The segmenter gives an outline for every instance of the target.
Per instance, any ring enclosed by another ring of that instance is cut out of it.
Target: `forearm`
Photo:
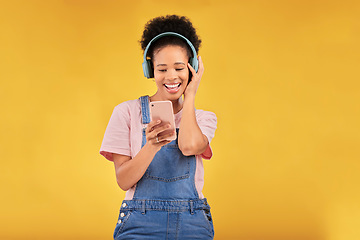
[[[120,188],[126,191],[136,184],[142,177],[150,164],[155,155],[157,151],[151,145],[145,144],[144,146],[135,157],[123,163],[116,171],[116,176],[118,184]]]
[[[196,118],[194,102],[195,100],[195,95],[187,95],[184,100],[181,121],[179,131],[178,142],[180,150],[182,151],[184,155],[193,155],[200,154],[205,151],[207,146],[208,142],[207,138],[203,134],[197,123]]]

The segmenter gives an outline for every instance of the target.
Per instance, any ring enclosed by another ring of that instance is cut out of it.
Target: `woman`
[[[212,152],[209,144],[214,135],[217,121],[215,113],[195,109],[194,105],[196,93],[204,70],[203,62],[197,54],[201,41],[198,37],[195,29],[188,18],[175,15],[154,18],[147,23],[140,42],[144,53],[144,61],[143,65],[145,77],[154,78],[157,86],[157,92],[150,97],[144,95],[138,99],[124,102],[115,107],[104,135],[100,153],[109,160],[114,162],[116,173],[117,182],[121,189],[127,191],[121,207],[114,233],[114,239],[213,239],[214,229],[209,206],[202,193],[204,181],[204,174],[202,159],[211,159]],[[163,136],[159,134],[169,129],[170,125],[155,121],[150,122],[149,109],[149,102],[171,100],[173,107],[176,128]],[[173,141],[165,140],[176,134],[177,139]]]

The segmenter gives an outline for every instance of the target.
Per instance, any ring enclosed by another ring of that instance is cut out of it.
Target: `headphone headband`
[[[153,70],[151,66],[151,60],[148,60],[146,59],[147,53],[152,43],[158,39],[165,36],[175,36],[180,38],[186,41],[186,42],[190,47],[192,51],[193,55],[193,57],[190,57],[189,63],[190,63],[197,73],[198,69],[198,65],[197,54],[195,49],[193,45],[187,38],[180,34],[173,32],[164,32],[154,37],[148,44],[145,49],[144,54],[143,69],[145,77],[150,78],[154,77],[153,76]]]

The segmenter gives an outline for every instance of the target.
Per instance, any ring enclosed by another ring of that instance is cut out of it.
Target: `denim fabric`
[[[205,199],[200,199],[192,201],[146,200],[124,200],[121,207],[117,225],[114,232],[114,239],[152,239],[156,240],[167,239],[213,239],[214,233],[213,225],[211,217],[210,208]]]
[[[148,168],[137,184],[133,199],[123,201],[113,236],[115,240],[126,239],[152,239],[156,240],[165,239],[169,240],[176,239],[213,239],[214,235],[213,221],[211,216],[210,207],[206,199],[200,199],[197,192],[194,179],[196,167],[196,161],[195,156],[184,156],[178,147],[177,139],[162,147],[155,156]],[[150,119],[148,101],[148,96],[140,97],[143,123],[146,123]],[[142,139],[142,147],[146,142],[145,130],[143,130]]]

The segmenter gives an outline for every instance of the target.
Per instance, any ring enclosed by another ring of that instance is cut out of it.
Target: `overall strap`
[[[142,122],[143,124],[147,124],[150,123],[150,119],[149,102],[149,98],[147,95],[145,96],[140,97],[141,106]]]

